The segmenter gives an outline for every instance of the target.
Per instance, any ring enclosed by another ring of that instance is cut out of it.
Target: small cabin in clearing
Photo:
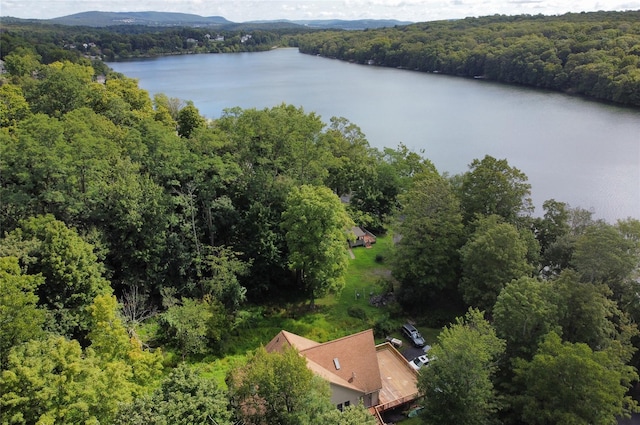
[[[360,227],[353,227],[351,230],[355,236],[355,240],[350,242],[350,247],[355,247],[362,246],[369,247],[376,242],[376,237],[370,232]]]

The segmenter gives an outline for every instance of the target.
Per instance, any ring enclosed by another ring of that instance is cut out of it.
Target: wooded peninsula
[[[410,340],[399,331],[404,323],[413,323],[426,338],[428,363],[415,373],[417,393],[408,409],[420,413],[403,424],[609,424],[636,411],[640,337],[640,220],[635,216],[613,223],[594,219],[592,212],[550,198],[541,213],[534,214],[527,176],[504,159],[487,156],[473,160],[464,174],[450,175],[439,172],[430,160],[404,146],[373,149],[357,125],[340,116],[324,122],[318,115],[284,104],[262,109],[229,107],[218,120],[206,120],[192,102],[143,91],[134,80],[111,70],[102,59],[169,54],[251,51],[297,45],[302,52],[357,62],[488,79],[574,93],[631,106],[640,106],[640,12],[602,12],[557,16],[496,16],[359,31],[266,29],[221,33],[202,28],[88,28],[9,21],[1,27],[0,129],[0,424],[377,424],[364,401],[336,405],[331,384],[351,388],[361,375],[340,381],[315,372],[295,344],[278,352],[264,348],[284,329],[309,346],[372,330],[376,342]],[[332,359],[335,374],[341,367],[337,357]]]

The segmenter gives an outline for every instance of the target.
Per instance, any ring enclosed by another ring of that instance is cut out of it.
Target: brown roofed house
[[[346,337],[323,343],[318,343],[283,330],[266,345],[267,352],[279,351],[286,347],[295,347],[307,360],[307,364],[310,370],[330,383],[333,403],[340,409],[350,405],[356,405],[361,402],[367,407],[372,407],[380,404],[379,395],[382,384],[373,331],[369,329]]]

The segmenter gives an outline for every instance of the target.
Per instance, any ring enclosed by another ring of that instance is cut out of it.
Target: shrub
[[[386,315],[379,318],[375,323],[373,328],[375,336],[379,338],[383,338],[392,334],[396,329],[396,327],[393,321],[391,321],[387,315]]]
[[[360,307],[356,306],[350,306],[347,311],[348,315],[351,317],[357,318],[366,321],[368,318],[366,311]]]

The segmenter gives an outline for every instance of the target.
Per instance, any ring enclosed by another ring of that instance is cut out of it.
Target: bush
[[[366,321],[368,318],[366,311],[360,307],[356,306],[350,306],[347,311],[348,315],[351,317],[357,318]]]
[[[373,329],[374,331],[374,335],[378,338],[383,338],[392,334],[396,330],[396,326],[394,322],[390,320],[386,315],[379,318],[374,325]]]

